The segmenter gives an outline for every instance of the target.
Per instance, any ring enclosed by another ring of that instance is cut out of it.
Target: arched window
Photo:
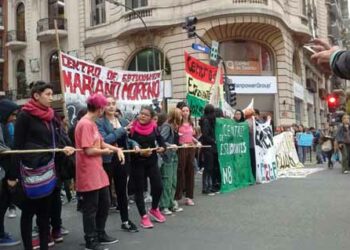
[[[50,71],[50,82],[53,86],[53,92],[55,93],[59,93],[60,91],[60,79],[59,62],[58,53],[57,51],[51,54],[49,63],[51,64],[49,65]]]
[[[16,24],[17,40],[20,41],[25,41],[25,7],[23,3],[21,3],[17,6],[16,15]]]
[[[167,59],[165,61],[165,66],[164,63],[164,54],[158,50],[156,49],[147,48],[137,53],[131,61],[129,65],[128,70],[135,71],[146,71],[165,70],[166,75],[170,75],[171,74],[171,70],[170,65]]]
[[[17,64],[16,70],[16,74],[17,88],[18,99],[23,99],[27,92],[26,76],[25,67],[25,63],[23,60],[19,60]]]
[[[99,58],[94,62],[98,65],[105,66],[105,63],[103,59],[101,58]]]
[[[224,58],[227,68],[227,73],[230,75],[274,75],[273,57],[269,49],[259,43],[254,42],[250,41],[240,40],[235,41],[228,41],[220,43],[220,53]]]

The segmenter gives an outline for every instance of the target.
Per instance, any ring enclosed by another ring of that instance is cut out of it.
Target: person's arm
[[[10,148],[6,146],[3,135],[2,127],[0,125],[0,152],[4,151],[9,149]]]
[[[334,74],[341,78],[346,79],[350,79],[350,51],[346,51],[338,50],[332,53],[330,60],[330,65],[332,70]]]
[[[123,152],[122,149],[106,143],[102,141],[101,146],[104,150],[108,149],[109,150],[112,152],[116,153],[118,157],[118,158],[122,165],[125,163],[125,157]]]
[[[160,134],[162,138],[163,138],[166,145],[168,146],[172,145],[166,141],[165,141],[171,134],[171,127],[167,125],[163,125],[162,127],[161,125]]]
[[[104,124],[104,119],[102,119],[97,121],[96,122],[97,126],[100,133],[103,138],[104,142],[108,143],[109,144],[115,144],[119,138],[120,138],[126,134],[126,132],[125,128],[121,127],[117,129],[115,129],[111,132],[107,131]]]
[[[158,142],[159,148],[157,149],[157,153],[161,153],[165,151],[167,146],[166,145],[164,139],[159,132],[155,130],[156,138],[157,144]]]

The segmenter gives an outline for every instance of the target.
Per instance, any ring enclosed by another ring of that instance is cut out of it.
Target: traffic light
[[[327,97],[327,103],[329,112],[335,112],[337,108],[338,108],[340,103],[339,100],[339,96],[335,95],[336,94],[332,94]]]
[[[237,102],[236,96],[235,85],[230,78],[226,77],[225,77],[226,95],[226,99],[227,101],[230,105],[232,107],[236,106]]]
[[[196,36],[196,28],[195,24],[196,24],[198,20],[197,17],[193,16],[188,16],[190,17],[186,17],[184,27],[183,25],[183,29],[186,29],[188,33],[188,38],[192,38]]]

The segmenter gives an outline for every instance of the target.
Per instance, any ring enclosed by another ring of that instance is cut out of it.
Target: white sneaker
[[[172,210],[171,212],[168,208],[164,208],[161,212],[162,214],[167,215],[171,215],[172,214]]]
[[[8,214],[8,218],[16,218],[17,214],[16,216],[16,210],[14,209],[9,209]]]
[[[347,174],[349,174],[350,172],[347,170],[346,170],[342,173]]]
[[[178,203],[175,199],[173,202],[173,208],[171,209],[173,213],[174,212],[182,212],[183,210],[183,208],[179,207]]]

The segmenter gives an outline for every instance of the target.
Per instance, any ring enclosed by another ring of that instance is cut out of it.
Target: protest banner
[[[311,147],[313,144],[314,137],[312,133],[297,133],[296,137],[297,139],[298,145],[300,146]]]
[[[187,98],[187,102],[191,110],[192,116],[197,117],[202,117],[205,105],[209,103],[210,98],[213,92],[212,89],[214,85],[218,69],[218,68],[204,63],[196,59],[185,52],[185,62],[186,80]],[[222,84],[222,79],[220,85],[219,91],[222,93],[216,93],[215,96],[223,96],[222,91],[223,91]]]
[[[288,177],[290,172],[289,170],[293,168],[301,168],[304,166],[303,165],[299,160],[295,146],[293,133],[291,132],[284,132],[280,134],[275,136],[274,137],[273,139],[276,150],[276,159],[278,170],[278,177]]]
[[[255,183],[254,178],[252,174],[249,147],[249,128],[247,122],[238,123],[233,120],[220,118],[216,120],[215,134],[219,158],[221,177],[221,192],[226,193]]]
[[[269,120],[264,123],[260,123],[257,121],[254,122],[255,126],[254,127],[254,141],[255,145],[256,167],[256,183],[267,183],[277,179],[277,168],[275,147],[273,141],[273,133],[271,124],[271,120]]]
[[[68,111],[70,125],[73,123],[79,110],[85,106],[85,101],[87,97],[95,93],[102,93],[106,95],[110,95],[117,99],[118,107],[122,112],[127,112],[133,114],[137,113],[142,105],[151,105],[153,100],[161,101],[163,93],[161,83],[161,71],[144,72],[140,72],[117,70],[111,69],[79,59],[61,52],[60,54],[61,60],[61,67],[64,83],[65,99]]]

